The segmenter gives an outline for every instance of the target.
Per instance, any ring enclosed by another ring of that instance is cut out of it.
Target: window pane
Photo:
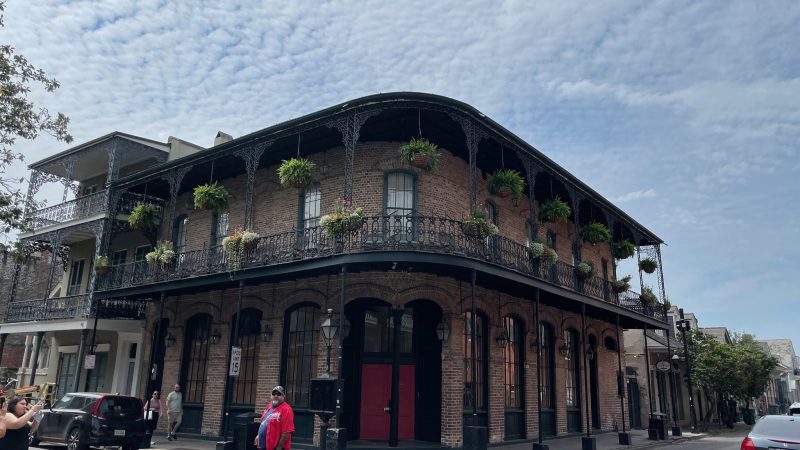
[[[385,212],[386,216],[391,216],[387,227],[390,234],[410,234],[412,231],[410,218],[413,214],[413,209],[415,200],[414,179],[412,175],[404,173],[392,173],[387,175],[386,184],[387,196]]]
[[[503,350],[504,358],[505,408],[520,409],[522,406],[522,381],[521,377],[522,367],[522,353],[523,345],[521,333],[521,323],[516,319],[512,317],[504,317],[504,324],[505,331],[508,337],[508,341]]]
[[[307,229],[318,226],[320,217],[320,209],[321,195],[318,188],[314,188],[306,190],[304,200],[303,227]]]
[[[475,354],[476,372],[476,378],[473,378],[472,367],[472,319],[471,312],[465,312],[464,319],[465,321],[463,341],[464,353],[465,384],[464,391],[464,408],[472,408],[473,404],[473,395],[476,409],[486,409],[486,398],[485,381],[488,369],[487,362],[484,357],[485,347],[484,331],[486,318],[479,314],[477,316],[475,333],[476,337],[476,350]]]
[[[319,309],[312,306],[304,306],[289,312],[285,321],[289,328],[287,335],[287,340],[284,344],[286,353],[285,382],[287,400],[293,406],[308,407],[310,403],[310,381],[315,372],[313,369],[316,363],[315,343],[318,339],[319,325]]]

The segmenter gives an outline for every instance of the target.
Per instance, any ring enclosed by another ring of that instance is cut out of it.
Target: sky
[[[670,302],[696,314],[701,326],[723,326],[764,339],[790,338],[800,354],[800,296],[794,283],[800,279],[800,149],[800,2],[792,1],[468,1],[303,1],[97,0],[8,0],[0,38],[62,83],[55,93],[32,92],[31,98],[49,109],[67,114],[76,145],[116,130],[161,141],[173,136],[208,147],[219,129],[236,137],[345,101],[380,92],[415,91],[438,94],[466,102],[527,141],[662,238],[663,275]],[[69,148],[47,136],[15,146],[32,162]],[[636,272],[631,262],[623,262],[619,275]],[[26,176],[26,167],[17,164],[11,173]]]

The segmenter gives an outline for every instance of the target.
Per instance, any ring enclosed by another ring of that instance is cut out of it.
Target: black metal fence
[[[344,233],[333,235],[318,227],[260,237],[240,254],[229,254],[220,246],[177,254],[172,262],[161,264],[151,264],[141,261],[112,266],[108,275],[99,281],[98,290],[105,291],[237,271],[335,255],[381,251],[414,251],[454,255],[488,262],[625,308],[664,321],[665,315],[661,304],[654,308],[643,307],[638,294],[631,291],[618,294],[611,289],[610,282],[598,277],[580,278],[574,266],[561,261],[547,265],[531,257],[527,246],[498,235],[483,238],[464,233],[463,222],[446,218],[418,216],[373,216],[364,218],[359,227]]]
[[[5,322],[22,322],[40,320],[68,319],[93,317],[113,319],[131,319],[138,320],[144,318],[145,302],[138,300],[116,299],[107,299],[91,302],[87,293],[69,296],[44,299],[17,301],[9,303]]]
[[[72,200],[35,211],[32,218],[32,227],[37,229],[74,220],[82,219],[108,212],[108,205],[107,192],[104,190],[84,196]],[[163,206],[164,201],[158,198],[127,192],[122,195],[118,207],[121,212],[128,213],[139,203],[153,204],[157,206]]]

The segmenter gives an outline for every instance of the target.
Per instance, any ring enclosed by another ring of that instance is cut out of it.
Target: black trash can
[[[258,413],[251,412],[235,415],[234,430],[235,450],[257,450],[253,442],[258,433],[258,429],[260,424],[254,421],[260,417]]]

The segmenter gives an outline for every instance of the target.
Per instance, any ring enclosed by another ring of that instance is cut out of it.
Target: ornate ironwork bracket
[[[184,167],[176,168],[170,171],[162,177],[162,178],[169,183],[170,194],[168,220],[166,223],[168,227],[171,227],[175,219],[177,195],[183,179],[186,174],[192,169],[189,165]]]
[[[233,152],[233,154],[243,159],[246,165],[247,177],[245,212],[245,229],[251,229],[252,225],[252,216],[255,175],[261,157],[266,149],[273,145],[274,141],[270,140],[256,144],[255,146],[250,146]]]
[[[448,115],[461,126],[466,138],[466,143],[469,154],[469,175],[468,179],[470,211],[474,210],[477,204],[476,179],[476,158],[478,151],[480,141],[490,135],[472,119],[466,116],[452,112],[448,112]]]
[[[353,183],[354,161],[355,147],[360,135],[360,129],[368,119],[382,112],[383,108],[378,108],[360,112],[354,110],[332,120],[324,124],[329,128],[337,129],[341,134],[346,156],[345,165],[345,184],[342,197],[348,199],[352,199]]]
[[[519,150],[515,151],[520,160],[521,160],[525,170],[528,183],[529,220],[530,222],[532,238],[538,235],[538,221],[536,216],[534,196],[536,180],[539,174],[544,171],[543,167],[536,162],[530,155]]]

